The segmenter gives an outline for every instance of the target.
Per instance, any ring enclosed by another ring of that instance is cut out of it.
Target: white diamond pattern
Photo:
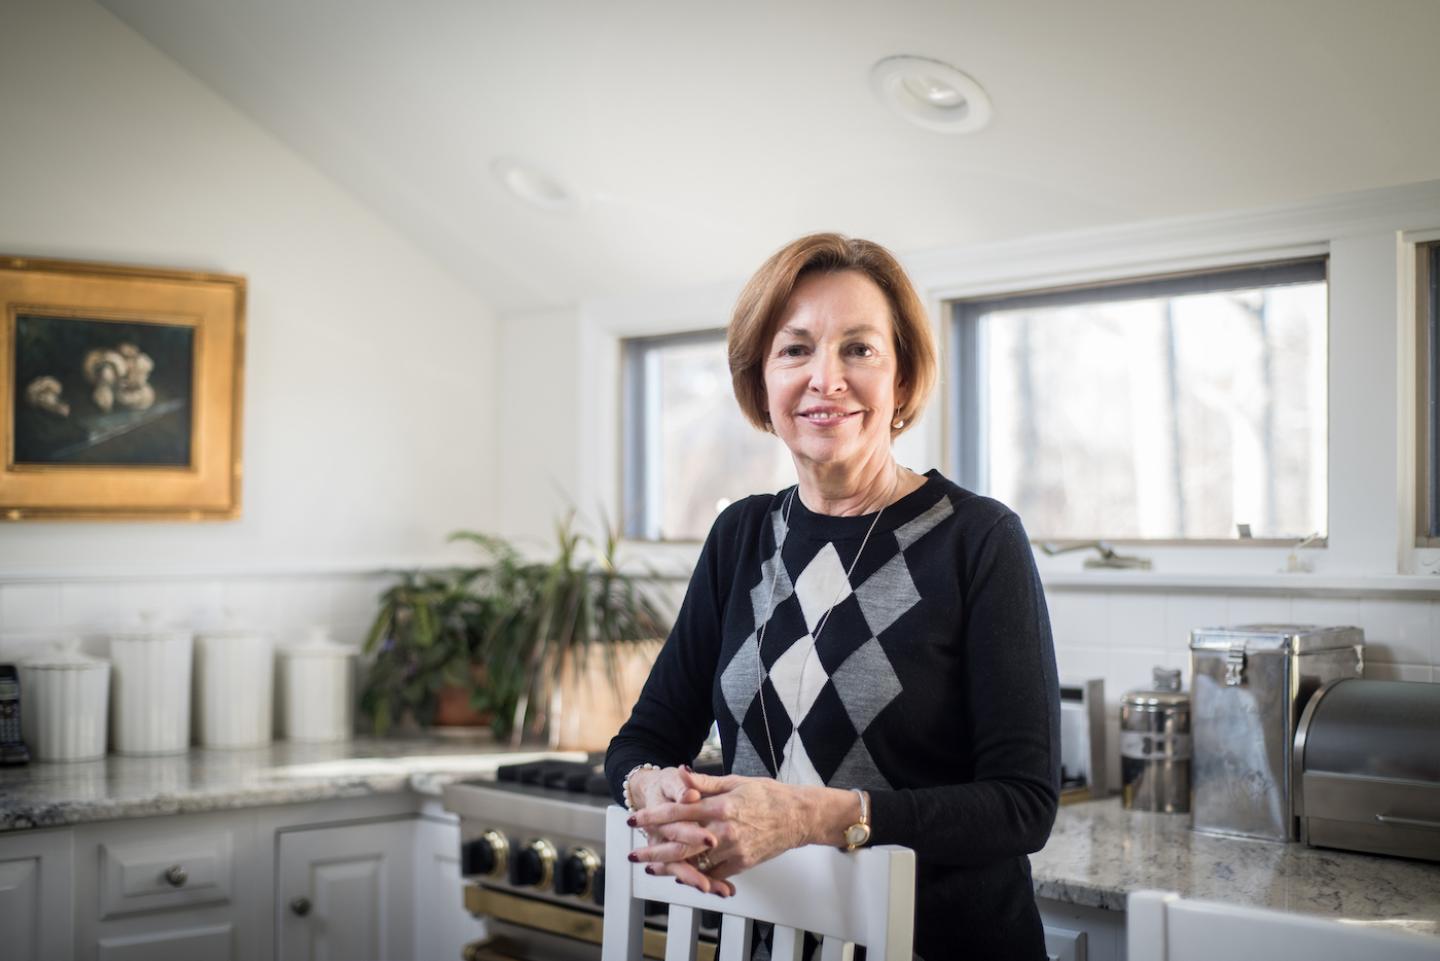
[[[816,653],[813,638],[808,634],[792,644],[770,668],[770,680],[793,723],[798,724],[807,714],[829,678]]]
[[[790,784],[824,786],[825,781],[816,770],[805,748],[800,734],[797,729],[792,734],[784,749],[783,759],[781,763],[781,780]]]
[[[845,568],[833,544],[827,543],[810,561],[795,582],[795,593],[800,602],[808,631],[812,632],[825,612],[848,597],[852,590],[847,578]]]

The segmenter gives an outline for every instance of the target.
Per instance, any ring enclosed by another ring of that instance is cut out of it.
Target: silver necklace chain
[[[798,489],[798,485],[788,493],[782,512],[782,535],[776,547],[775,568],[771,582],[765,618],[759,629],[756,652],[757,674],[756,696],[759,700],[768,748],[776,780],[783,781],[775,749],[763,693],[763,684],[770,675],[761,658],[765,634],[774,610],[774,595],[783,562],[783,547],[790,530],[789,519],[794,497]],[[887,506],[898,491],[901,476],[898,467],[895,481],[888,500],[877,512],[845,574],[845,579],[831,603],[822,614],[812,635],[812,649],[818,647],[818,641],[835,607],[839,602],[865,548]],[[803,688],[803,674],[805,667],[802,663],[799,687]]]

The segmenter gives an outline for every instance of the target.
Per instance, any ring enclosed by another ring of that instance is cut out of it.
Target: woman
[[[957,487],[934,471],[921,476],[895,463],[891,440],[913,424],[936,377],[935,350],[922,304],[894,257],[873,243],[820,233],[795,241],[769,258],[742,293],[727,335],[734,391],[747,418],[788,445],[799,484],[775,495],[749,497],[726,508],[711,529],[676,622],[631,717],[610,745],[605,765],[616,799],[630,807],[650,841],[631,855],[650,871],[722,896],[732,895],[742,870],[801,844],[901,843],[917,851],[916,954],[932,961],[1045,957],[1026,854],[1044,846],[1055,814],[1059,782],[1058,691],[1047,611],[1029,543],[1017,516],[1000,504]],[[727,776],[710,778],[688,770],[713,720],[718,723]]]

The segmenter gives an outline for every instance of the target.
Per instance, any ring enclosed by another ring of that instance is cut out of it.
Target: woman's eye
[[[803,356],[805,349],[804,345],[792,344],[782,348],[780,352],[781,356],[788,357],[794,357]]]
[[[849,350],[851,354],[855,356],[864,357],[874,356],[876,352],[874,348],[867,344],[852,344]]]

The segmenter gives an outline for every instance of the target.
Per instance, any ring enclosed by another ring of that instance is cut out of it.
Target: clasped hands
[[[629,860],[645,864],[649,874],[673,876],[677,882],[727,898],[736,892],[732,876],[790,849],[810,843],[804,789],[770,779],[732,775],[717,777],[695,773],[685,766],[638,771],[631,776],[631,795],[637,809],[628,822],[644,831],[649,843],[630,853]]]

